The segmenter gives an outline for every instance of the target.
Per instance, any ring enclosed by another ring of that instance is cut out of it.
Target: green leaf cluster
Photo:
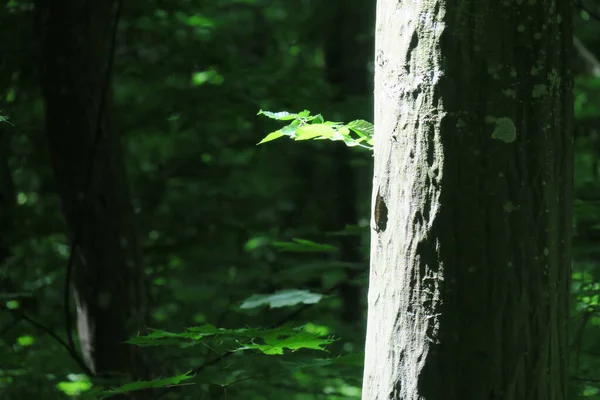
[[[355,120],[347,124],[339,122],[325,121],[321,114],[313,115],[307,110],[297,113],[290,113],[285,111],[275,112],[260,110],[258,115],[263,115],[269,118],[280,121],[291,121],[288,125],[276,131],[272,132],[262,139],[258,144],[262,144],[286,136],[293,140],[297,141],[314,139],[315,140],[322,140],[343,141],[347,146],[352,147],[359,146],[373,151],[373,144],[374,128],[372,124],[364,120]]]
[[[302,349],[325,350],[324,346],[333,342],[333,338],[324,336],[317,331],[304,329],[304,327],[295,328],[284,326],[271,329],[260,329],[248,328],[230,329],[218,328],[210,324],[187,328],[184,332],[174,333],[162,330],[154,330],[149,334],[132,338],[128,343],[143,347],[173,345],[185,348],[198,344],[213,341],[228,342],[232,343],[232,351],[250,350],[254,349],[269,355],[282,355],[285,348],[294,351]]]

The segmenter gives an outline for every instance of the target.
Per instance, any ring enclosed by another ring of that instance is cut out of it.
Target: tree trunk
[[[569,64],[572,44],[571,7],[569,0],[529,1],[433,1],[379,0],[377,9],[375,95],[375,158],[369,306],[363,400],[565,399],[567,395],[567,328],[569,303],[572,170],[572,84]]]
[[[13,241],[11,238],[14,234],[16,199],[15,189],[9,164],[10,142],[11,134],[7,129],[13,128],[4,122],[0,122],[0,286],[5,292],[10,292],[9,288],[14,287],[9,270],[9,260],[12,255],[12,248]]]
[[[134,347],[122,343],[143,327],[144,303],[143,278],[140,253],[133,223],[133,214],[119,136],[112,125],[110,81],[106,72],[111,46],[114,21],[112,2],[96,0],[90,1],[69,0],[65,1],[39,1],[36,5],[36,26],[40,43],[40,74],[46,113],[46,130],[56,181],[75,254],[73,272],[73,287],[77,316],[77,328],[81,350],[86,364],[96,375],[130,377],[136,375],[137,360]]]
[[[325,40],[325,78],[333,92],[332,107],[336,111],[343,108],[355,111],[353,105],[359,105],[359,99],[369,97],[372,92],[372,76],[369,72],[367,63],[373,51],[372,37],[368,34],[371,28],[375,5],[372,0],[334,0],[329,3]],[[328,214],[331,220],[328,230],[342,230],[348,225],[357,225],[358,216],[357,205],[359,198],[356,167],[352,165],[352,159],[356,153],[356,149],[351,149],[341,143],[336,143],[330,152],[336,167],[325,175],[329,186],[333,185],[335,196],[328,205],[330,209]],[[358,323],[363,321],[363,288],[354,281],[361,271],[354,267],[347,270],[347,282],[340,286],[340,293],[343,301],[342,320],[347,323]],[[365,261],[360,251],[361,240],[358,235],[350,235],[339,238],[340,260],[357,265]],[[347,112],[346,115],[338,115],[329,118],[336,120],[346,120],[360,118],[372,120],[372,115],[358,115]]]

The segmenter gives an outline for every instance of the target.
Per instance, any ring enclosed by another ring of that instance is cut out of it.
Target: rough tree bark
[[[569,64],[572,41],[570,1],[566,0],[499,1],[495,0],[419,1],[378,0],[377,8],[375,92],[375,158],[369,310],[363,395],[364,400],[566,399],[567,392],[567,322],[569,303],[572,166],[572,87]]]
[[[89,368],[98,376],[136,376],[137,359],[134,347],[122,343],[143,326],[144,304],[143,278],[140,253],[133,224],[133,214],[119,136],[112,123],[110,80],[106,74],[111,46],[114,22],[113,2],[97,0],[88,1],[70,0],[66,1],[40,1],[36,3],[36,27],[40,44],[40,76],[46,114],[46,133],[50,149],[55,177],[75,256],[72,282],[77,314],[77,329],[82,355]]]

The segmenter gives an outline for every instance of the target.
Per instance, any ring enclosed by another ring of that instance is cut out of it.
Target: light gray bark
[[[566,0],[485,0],[429,1],[379,0],[377,13],[375,91],[375,161],[369,306],[363,400],[566,399],[567,390],[567,327],[569,293],[572,166],[572,85],[569,66],[572,41],[570,1]]]

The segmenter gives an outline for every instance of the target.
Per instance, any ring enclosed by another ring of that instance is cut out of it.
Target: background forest
[[[359,148],[349,148],[340,143],[282,140],[256,146],[264,136],[282,125],[256,113],[261,110],[298,112],[307,108],[331,121],[372,120],[372,72],[375,2],[370,0],[293,1],[273,0],[126,1],[111,10],[105,21],[118,22],[112,54],[111,117],[121,140],[147,290],[147,328],[135,342],[143,348],[147,379],[161,387],[180,382],[183,386],[155,389],[146,398],[211,399],[360,399],[367,291],[372,152]],[[56,154],[70,144],[48,143],[57,138],[47,134],[42,86],[47,100],[52,78],[43,62],[53,54],[41,54],[32,2],[9,0],[0,9],[0,111],[9,120],[0,126],[0,399],[35,399],[84,398],[97,388],[90,385],[77,355],[70,354],[65,325],[75,330],[65,309],[65,288],[72,241],[61,204],[56,174],[74,174],[82,167],[57,168]],[[576,116],[575,197],[571,364],[572,398],[600,399],[600,79],[600,2],[589,1],[575,12],[575,110]],[[91,45],[86,50],[104,60],[109,52]],[[53,104],[69,116],[70,103]],[[215,336],[212,326],[225,329]]]

